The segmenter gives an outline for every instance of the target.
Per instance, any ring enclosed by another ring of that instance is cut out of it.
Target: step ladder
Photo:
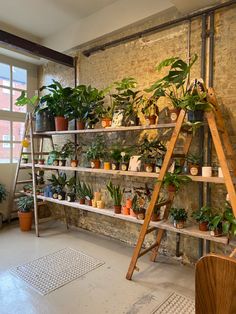
[[[27,113],[26,115],[24,132],[23,139],[28,139],[29,141],[30,152],[24,150],[23,144],[21,143],[20,155],[18,161],[12,189],[10,193],[8,213],[8,220],[9,224],[13,217],[17,212],[16,204],[17,200],[22,196],[26,195],[26,193],[20,189],[19,191],[18,188],[27,183],[32,183],[32,195],[34,199],[34,220],[36,236],[39,236],[39,224],[52,220],[59,219],[65,219],[67,228],[68,230],[68,224],[65,206],[63,207],[64,211],[64,217],[53,217],[39,219],[38,214],[38,210],[39,206],[46,205],[46,202],[37,200],[37,179],[36,172],[41,169],[35,166],[35,157],[41,157],[49,154],[48,152],[44,152],[44,140],[45,138],[49,139],[52,150],[54,150],[54,145],[52,135],[47,135],[38,133],[36,134],[34,133],[33,122],[33,118],[31,113]],[[31,169],[31,179],[21,180],[20,179],[22,172]],[[22,163],[22,155],[27,155],[31,157],[31,163],[27,164]],[[34,151],[36,146],[39,150]]]
[[[209,127],[219,162],[223,174],[224,180],[231,204],[234,215],[236,218],[236,196],[234,183],[229,169],[228,160],[235,177],[236,173],[236,157],[230,141],[228,133],[213,89],[209,89],[207,94],[208,100],[215,108],[211,111],[205,113],[206,121]],[[158,229],[156,240],[153,245],[143,250],[142,247],[147,234],[155,229],[149,227],[151,218],[155,205],[158,201],[159,195],[161,190],[163,178],[168,170],[173,153],[184,122],[186,112],[182,109],[179,115],[169,143],[168,147],[159,176],[158,181],[155,185],[154,189],[145,217],[144,222],[141,228],[138,240],[127,272],[126,279],[131,280],[134,270],[138,270],[137,261],[140,257],[149,252],[152,251],[150,260],[154,262],[156,258],[165,229]],[[188,133],[185,143],[183,151],[185,155],[187,154],[191,144],[192,136]],[[174,193],[169,193],[169,203],[164,212],[164,219],[168,218],[170,206],[174,198]]]

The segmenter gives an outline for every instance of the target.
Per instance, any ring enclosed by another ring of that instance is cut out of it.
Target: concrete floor
[[[4,227],[0,232],[0,314],[49,314],[88,314],[92,313],[101,314],[107,313],[117,314],[126,313],[133,314],[137,313],[144,314],[151,313],[173,290],[187,296],[194,297],[194,268],[187,266],[183,266],[172,260],[161,257],[158,258],[157,263],[153,263],[148,260],[148,255],[138,261],[139,273],[135,272],[132,281],[127,281],[125,277],[133,249],[123,243],[85,231],[72,229],[66,232],[64,225],[51,223],[46,226],[44,225],[40,238],[36,238],[33,231],[26,233],[20,232],[17,226]],[[105,262],[103,266],[98,268],[45,296],[39,294],[9,272],[10,268],[30,261],[54,252],[65,247],[70,247],[84,252]]]

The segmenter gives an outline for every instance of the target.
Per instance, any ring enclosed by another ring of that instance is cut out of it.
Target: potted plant
[[[173,219],[174,227],[178,229],[180,229],[184,228],[184,225],[187,219],[188,215],[185,209],[183,208],[171,208],[170,213],[171,218]]]
[[[145,118],[147,126],[148,125],[154,125],[156,124],[156,120],[159,113],[159,112],[157,104],[158,97],[157,97],[154,95],[148,98],[144,97],[143,96],[140,102],[140,103],[142,107],[141,111],[143,114]]]
[[[123,148],[122,152],[121,153],[121,157],[122,159],[120,163],[120,170],[125,171],[127,171],[129,166],[129,163],[131,155],[131,150],[128,148]]]
[[[63,174],[58,174],[58,177],[56,177],[53,173],[51,179],[48,179],[49,182],[51,182],[53,189],[53,197],[54,199],[65,200],[66,193],[65,192],[63,189],[64,189],[67,183],[67,178],[65,173],[61,173]]]
[[[173,123],[177,120],[181,108],[187,109],[186,105],[185,98],[186,95],[191,94],[188,83],[188,78],[190,74],[190,70],[197,59],[197,55],[194,55],[188,64],[178,57],[174,57],[163,60],[156,68],[158,72],[162,71],[165,67],[169,69],[168,73],[158,80],[151,85],[152,86],[144,91],[149,92],[153,92],[153,96],[157,98],[157,99],[163,96],[167,97],[171,102],[175,109],[170,109],[170,118]],[[185,103],[181,105],[183,100]]]
[[[69,190],[66,194],[66,200],[69,202],[75,202],[76,198],[76,177],[72,176],[74,177],[72,177],[68,180],[66,184]]]
[[[64,157],[62,158],[65,159],[69,157],[71,159],[70,162],[71,167],[76,167],[78,166],[77,153],[80,147],[79,145],[74,142],[67,140],[67,142],[63,145],[61,150],[60,155]]]
[[[211,216],[211,218],[209,222],[209,229],[212,236],[218,237],[222,236],[223,232],[223,224],[222,226],[223,218],[223,214],[221,213],[215,213],[215,214]]]
[[[168,192],[176,192],[180,189],[181,185],[186,184],[192,181],[188,176],[180,175],[179,172],[175,171],[173,173],[169,172],[166,173],[164,178],[163,180],[163,184],[166,188],[167,187]]]
[[[189,171],[191,175],[195,176],[200,175],[200,168],[201,170],[200,163],[200,157],[197,156],[192,154],[188,154],[187,159],[187,161],[189,165]]]
[[[38,161],[39,166],[40,165],[44,165],[45,161],[45,159],[43,158],[39,158]]]
[[[211,208],[207,206],[203,206],[192,213],[192,217],[199,223],[199,230],[202,231],[207,231],[208,229],[208,225],[211,220],[212,212]]]
[[[27,95],[26,91],[22,91],[20,96],[16,99],[15,105],[18,106],[28,106],[32,108],[32,112],[34,117],[35,117],[35,131],[37,132],[54,131],[55,127],[54,120],[52,115],[48,109],[48,107],[42,104],[38,96],[36,95],[30,98]]]
[[[145,208],[140,204],[144,202],[139,201],[141,200],[140,199],[137,194],[135,194],[132,200],[132,208],[130,210],[131,215],[135,217],[140,220],[143,220],[145,217]]]
[[[21,163],[23,164],[27,164],[28,162],[28,156],[24,154],[23,154],[21,158]]]
[[[111,166],[110,157],[111,159],[110,155],[110,151],[106,149],[104,153],[103,160],[103,166],[104,170],[111,170]]]
[[[63,88],[61,84],[53,79],[53,84],[47,85],[49,86],[44,86],[40,88],[40,91],[46,90],[50,92],[51,93],[41,97],[41,103],[45,103],[46,102],[48,109],[53,115],[55,117],[55,121],[56,131],[63,131],[68,129],[68,115],[71,109],[71,106],[73,90],[71,87],[65,87]]]
[[[121,203],[123,194],[123,190],[122,192],[120,185],[113,185],[111,181],[106,185],[106,186],[114,203],[114,210],[116,214],[120,214],[121,212]]]
[[[76,186],[76,191],[78,199],[79,199],[79,203],[81,204],[85,204],[86,196],[86,190],[85,183],[81,183],[79,180]]]
[[[32,193],[32,184],[25,184],[23,187],[23,191],[26,193]]]
[[[124,78],[120,81],[118,81],[114,82],[113,86],[115,87],[115,91],[111,96],[114,106],[114,108],[118,111],[122,111],[123,115],[123,120],[122,124],[126,126],[139,125],[138,110],[138,105],[141,99],[141,96],[137,95],[141,92],[139,91],[135,91],[134,88],[136,87],[137,83],[135,79],[131,77],[126,77],[128,78]]]
[[[110,153],[111,162],[111,166],[112,170],[119,170],[121,159],[122,161],[121,151],[122,153],[122,148],[119,147],[119,145],[117,145],[113,147]]]
[[[90,123],[90,127],[93,127],[99,120],[97,116],[95,111],[97,107],[103,106],[103,100],[104,96],[102,91],[97,90],[97,89],[90,86],[82,85],[78,85],[73,91],[71,106],[69,114],[69,119],[76,119],[77,123],[77,129],[80,130],[85,128],[86,122]]]
[[[228,235],[236,236],[236,219],[232,211],[232,208],[229,202],[226,202],[225,207],[225,209],[223,215],[223,220],[224,218],[222,225],[223,230],[223,234]]]
[[[18,214],[20,226],[21,231],[30,231],[32,226],[33,213],[32,211],[34,204],[34,200],[32,196],[23,196],[18,199],[17,204],[18,210]]]
[[[48,159],[48,163],[50,166],[51,162],[53,166],[59,166],[59,163],[61,150],[60,150],[58,145],[56,143],[54,146],[54,150],[52,150],[49,154]]]
[[[88,160],[89,160],[91,164],[91,168],[98,169],[100,168],[100,159],[104,156],[105,146],[104,138],[103,137],[98,135],[92,143],[91,143],[86,152],[86,156]]]
[[[88,184],[85,184],[84,182],[84,192],[85,198],[87,201],[89,206],[92,206],[92,201],[94,194],[92,187]]]
[[[160,221],[160,206],[159,208],[158,204],[155,204],[151,218],[151,221]]]

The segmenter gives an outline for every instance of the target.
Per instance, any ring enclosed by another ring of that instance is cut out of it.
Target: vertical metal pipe
[[[77,65],[78,57],[76,57],[78,56],[74,57],[74,87],[78,86],[77,85]],[[78,135],[74,134],[74,141],[76,145],[78,141],[77,140],[77,136]],[[77,177],[77,173],[75,170],[74,174],[75,180]],[[74,124],[74,129],[76,129],[76,118]]]
[[[202,37],[201,44],[201,77],[205,82],[206,76],[206,37],[207,15],[206,13],[202,15],[202,28],[201,39]],[[199,131],[199,153],[201,165],[203,165],[203,161],[204,143],[204,126],[202,126]],[[203,183],[199,182],[198,184],[199,196],[199,207],[203,207]],[[199,258],[203,256],[203,239],[199,239],[198,242],[198,254]]]

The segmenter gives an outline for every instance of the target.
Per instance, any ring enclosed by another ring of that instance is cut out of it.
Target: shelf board
[[[198,226],[193,225],[187,226],[182,229],[177,229],[170,223],[166,221],[159,221],[157,222],[150,222],[150,226],[152,226],[161,229],[167,230],[172,232],[179,233],[198,238],[200,238],[220,243],[224,244],[228,244],[228,237],[215,237],[211,236],[209,231],[203,232],[198,230]],[[38,195],[37,198],[41,200],[50,202],[75,208],[81,209],[86,211],[95,213],[119,219],[138,224],[143,224],[144,221],[128,215],[119,214],[115,214],[112,209],[99,209],[91,206],[79,204],[78,202],[73,202],[63,201]]]
[[[161,124],[146,126],[145,125],[141,126],[120,127],[112,128],[113,127],[103,128],[87,129],[79,130],[74,130],[56,131],[36,132],[32,133],[37,136],[50,135],[54,135],[71,134],[75,134],[94,133],[98,133],[117,132],[138,131],[147,130],[154,130],[162,128],[174,128],[176,124],[177,123],[165,123]]]
[[[111,175],[116,175],[131,176],[151,178],[158,178],[158,174],[154,172],[150,173],[146,172],[126,171],[118,170],[111,170],[97,169],[82,167],[59,166],[45,165],[41,165],[37,164],[36,163],[35,168],[42,168],[40,169],[56,170],[73,171],[82,172],[93,173]],[[193,180],[191,181],[214,183],[221,184],[225,183],[224,178],[216,177],[211,177],[193,176],[189,176],[191,175],[187,176]],[[33,164],[29,163],[27,164],[20,164],[25,168],[31,168]]]

